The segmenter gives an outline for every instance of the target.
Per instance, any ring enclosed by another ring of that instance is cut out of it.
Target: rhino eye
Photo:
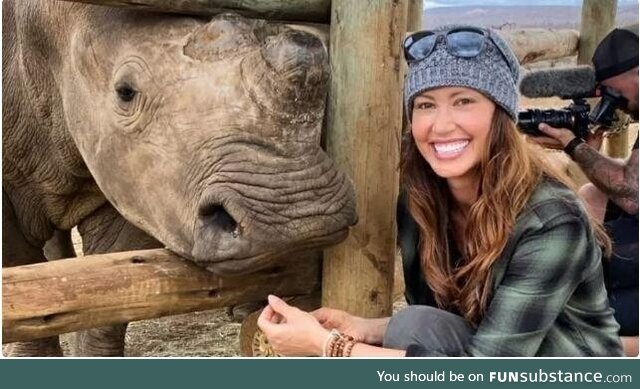
[[[131,86],[127,84],[125,84],[116,87],[116,92],[118,95],[119,99],[123,101],[124,102],[128,102],[132,101],[137,93],[137,91]]]

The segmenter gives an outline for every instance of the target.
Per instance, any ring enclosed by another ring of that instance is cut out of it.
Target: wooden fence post
[[[344,309],[354,314],[369,317],[390,315],[392,307],[392,288],[395,251],[395,207],[398,189],[398,170],[402,107],[402,64],[401,41],[405,33],[408,7],[407,0],[333,0],[331,12],[330,45],[331,80],[327,118],[327,150],[339,167],[348,173],[355,183],[359,220],[346,241],[325,251],[323,274],[322,302],[324,306]]]
[[[417,31],[422,29],[423,21],[423,0],[408,0],[407,28],[407,31],[410,32]]]
[[[578,52],[578,64],[591,64],[591,59],[597,45],[614,26],[617,6],[617,0],[583,0]]]
[[[617,0],[583,0],[578,57],[578,64],[591,64],[592,57],[598,44],[614,26],[617,7]],[[613,135],[606,140],[604,149],[609,156],[619,158],[623,158],[627,156],[628,152],[628,129],[617,134]]]

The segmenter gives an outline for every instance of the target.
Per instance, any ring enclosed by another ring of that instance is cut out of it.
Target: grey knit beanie
[[[404,96],[406,113],[410,123],[414,98],[425,91],[434,88],[449,86],[467,87],[477,90],[485,95],[505,110],[513,120],[517,122],[518,110],[518,97],[517,86],[519,79],[519,62],[507,43],[493,30],[486,29],[492,39],[488,39],[482,51],[477,57],[463,58],[452,55],[447,49],[445,40],[437,42],[431,54],[423,60],[409,64],[408,74],[405,79]],[[442,26],[433,31],[437,33],[447,31],[455,28],[478,27],[465,25]]]

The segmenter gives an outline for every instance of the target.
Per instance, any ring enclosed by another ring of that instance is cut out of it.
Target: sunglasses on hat
[[[511,70],[511,66],[505,54],[491,37],[490,32],[484,29],[469,27],[461,27],[441,32],[437,32],[426,30],[413,33],[406,37],[403,42],[404,55],[407,62],[409,64],[425,59],[433,52],[438,43],[445,41],[448,52],[454,56],[462,58],[472,58],[478,56],[485,48],[489,40],[496,47]]]

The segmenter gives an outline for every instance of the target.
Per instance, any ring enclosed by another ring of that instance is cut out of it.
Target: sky
[[[447,6],[516,6],[521,5],[532,6],[532,0],[424,0],[424,8],[431,8]],[[560,6],[581,6],[583,1],[581,0],[537,0],[534,5],[545,6],[551,6],[555,5]],[[637,0],[618,0],[618,6],[623,6],[637,4]]]

